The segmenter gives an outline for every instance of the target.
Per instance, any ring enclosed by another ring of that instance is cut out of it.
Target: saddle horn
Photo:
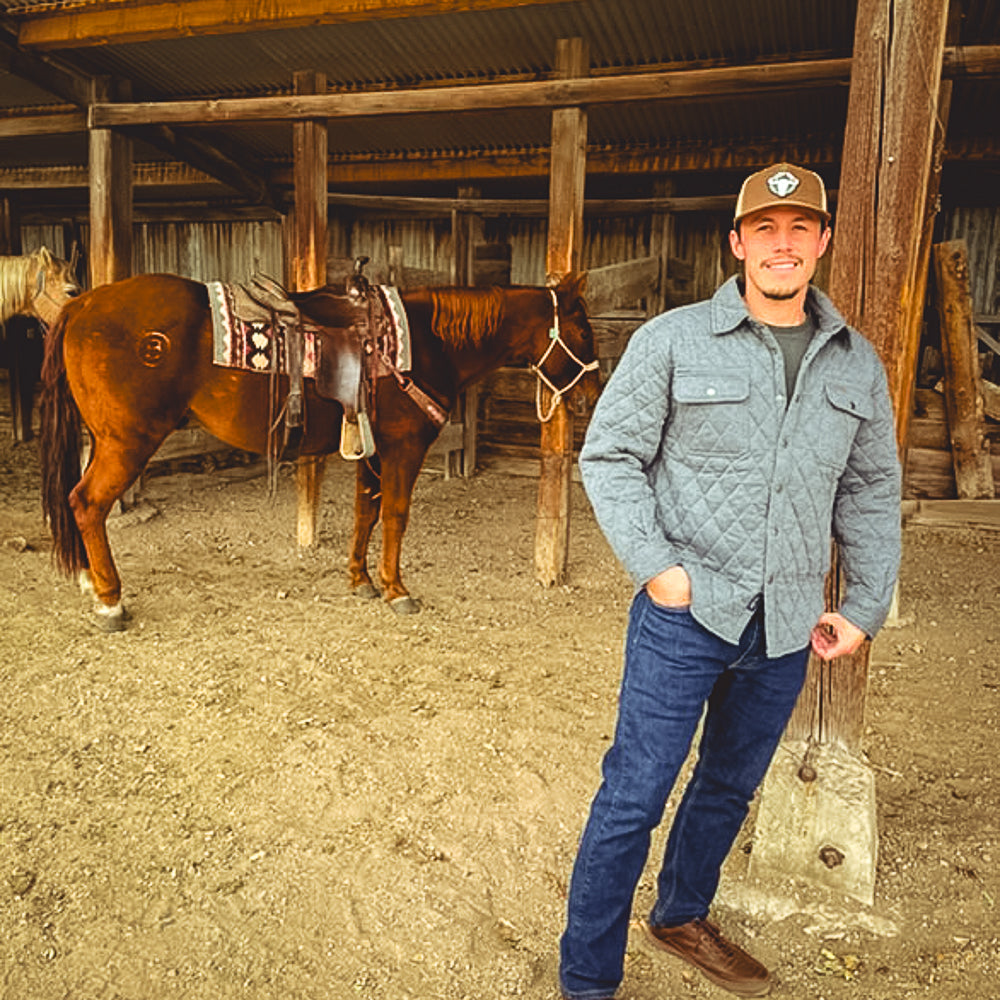
[[[364,254],[355,258],[353,272],[348,278],[346,284],[346,293],[351,299],[362,300],[369,295],[371,287],[369,280],[363,272],[365,265],[369,262],[370,258]]]

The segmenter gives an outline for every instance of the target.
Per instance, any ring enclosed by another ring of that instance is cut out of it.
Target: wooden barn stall
[[[943,438],[938,394],[958,402],[995,377],[1000,136],[992,109],[1000,97],[1000,18],[996,0],[821,0],[809,5],[787,1],[621,0],[610,17],[602,0],[410,4],[384,0],[361,7],[339,0],[259,7],[241,17],[204,0],[173,5],[82,0],[72,5],[9,2],[0,35],[0,187],[4,231],[77,222],[86,235],[94,284],[159,265],[208,279],[279,264],[291,288],[316,286],[351,257],[364,253],[386,277],[441,276],[465,285],[481,276],[535,283],[573,269],[591,268],[602,369],[609,372],[633,329],[652,312],[706,296],[734,266],[723,243],[735,192],[745,173],[782,158],[815,168],[838,195],[833,252],[820,278],[850,320],[873,340],[888,368],[911,497],[949,496],[948,465],[958,454],[954,432]],[[477,460],[521,468],[541,462],[536,575],[547,584],[563,578],[568,534],[566,503],[573,451],[585,428],[562,408],[538,435],[531,380],[508,370],[486,383],[464,408],[459,422],[475,427]],[[862,736],[867,650],[831,671],[814,666],[789,736],[858,753]],[[927,292],[934,244],[957,239],[967,244],[971,322],[950,338],[964,350],[959,368],[945,352],[935,313],[952,317],[962,293]],[[996,443],[987,406],[963,439]],[[845,869],[818,873],[810,857],[809,874],[843,884]],[[863,878],[845,887],[863,896],[872,888]]]

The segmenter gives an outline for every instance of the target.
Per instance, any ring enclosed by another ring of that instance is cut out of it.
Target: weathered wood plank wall
[[[256,270],[279,277],[282,273],[281,224],[275,221],[136,222],[133,239],[133,273],[174,272],[199,280],[243,280]],[[406,267],[449,273],[454,256],[450,218],[405,217],[385,218],[367,212],[336,209],[331,212],[328,241],[331,259],[369,255],[371,277],[386,280],[391,247],[400,247]],[[723,212],[677,213],[665,268],[667,305],[676,306],[707,297],[737,266],[727,247],[728,216]],[[942,372],[935,365],[936,331],[930,328],[926,335],[910,440],[911,453],[904,486],[908,497],[953,497],[955,493],[943,403],[933,389]],[[484,463],[520,458],[529,463],[537,457],[538,429],[534,404],[534,384],[530,377],[503,373],[484,385],[479,404],[480,444]],[[1000,209],[991,207],[949,209],[942,222],[943,239],[964,238],[968,244],[974,314],[978,317],[1000,317]],[[589,268],[645,257],[650,253],[652,215],[586,219],[583,262]],[[545,277],[546,225],[544,218],[484,218],[483,230],[486,241],[511,245],[511,283],[540,284]],[[595,320],[605,373],[610,373],[633,328],[646,316],[640,302],[634,308]],[[21,226],[25,253],[44,243],[58,253],[67,253],[63,224]],[[995,474],[1000,477],[1000,426],[990,425]],[[830,263],[826,260],[816,278],[821,288],[827,284]],[[578,446],[587,424],[580,419],[573,434]],[[87,224],[82,225],[81,236],[87,243]]]
[[[963,207],[954,209],[947,213],[943,227],[946,240],[964,239],[969,249],[970,276],[974,314],[1000,317],[1000,210],[990,207]]]
[[[952,499],[957,496],[945,402],[940,381],[943,371],[939,332],[933,312],[933,302],[928,302],[929,325],[924,337],[904,481],[904,495],[910,498]],[[982,327],[995,338],[1000,337],[1000,208],[982,206],[954,208],[946,212],[941,227],[944,240],[965,239],[969,252],[969,275],[974,315]],[[986,420],[995,489],[1000,490],[1000,423],[993,419]],[[1000,358],[980,344],[984,376],[995,384],[1000,378]]]

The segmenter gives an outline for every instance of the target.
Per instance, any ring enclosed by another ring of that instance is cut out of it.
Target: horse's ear
[[[580,272],[571,272],[565,275],[559,282],[558,289],[570,298],[583,298],[586,290],[588,271],[582,271]]]
[[[53,258],[51,253],[46,246],[42,245],[39,250],[39,255],[45,266],[49,266],[52,262]]]

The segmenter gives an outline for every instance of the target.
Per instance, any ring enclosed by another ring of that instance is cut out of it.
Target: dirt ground
[[[0,996],[5,1000],[264,1000],[556,998],[556,951],[572,857],[613,725],[629,586],[597,529],[579,486],[573,491],[570,585],[544,590],[532,578],[536,481],[486,471],[469,480],[420,477],[404,551],[405,576],[424,611],[408,619],[349,595],[345,579],[352,469],[333,461],[325,482],[319,546],[301,555],[294,544],[294,485],[286,473],[272,501],[259,464],[151,478],[136,509],[114,518],[111,531],[133,620],[121,635],[95,632],[74,584],[55,573],[39,505],[36,445],[11,445],[9,419],[0,418]],[[907,528],[900,626],[883,632],[874,646],[865,749],[876,776],[880,842],[875,906],[868,908],[793,879],[747,887],[748,830],[727,866],[716,917],[778,974],[774,996],[799,1000],[995,997],[1000,982],[998,776],[1000,532]],[[712,998],[726,995],[672,959],[652,954],[634,935],[621,999]],[[639,886],[637,916],[652,902],[653,865]]]

